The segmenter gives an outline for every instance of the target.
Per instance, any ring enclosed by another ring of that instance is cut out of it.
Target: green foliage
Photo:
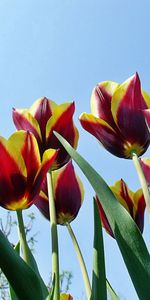
[[[91,184],[97,195],[105,212],[119,247],[133,283],[140,299],[143,300],[149,299],[150,291],[150,257],[147,248],[140,232],[135,223],[128,213],[124,208],[116,199],[109,187],[103,179],[82,156],[77,153],[69,144],[66,140],[57,133],[55,134],[64,147],[71,157],[79,166]],[[143,286],[143,281],[144,283],[144,289]]]
[[[94,200],[94,236],[93,255],[93,267],[92,290],[91,299],[89,300],[98,300],[96,299],[103,300],[107,300],[106,280],[105,267],[104,252],[103,237],[101,223],[100,219],[97,205],[95,199]]]

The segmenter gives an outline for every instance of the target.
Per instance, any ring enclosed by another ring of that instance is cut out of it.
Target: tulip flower
[[[63,225],[63,224],[71,222],[77,215],[80,208],[83,200],[84,194],[83,186],[79,178],[75,173],[74,168],[71,161],[70,162],[61,168],[52,172],[52,176],[54,193],[55,205],[56,211],[57,223]],[[45,217],[49,220],[49,206],[47,186],[46,180],[44,180],[42,186],[40,193],[35,202],[35,204]]]
[[[149,107],[150,107],[150,98],[146,92],[142,92],[140,81],[138,74],[136,74],[120,85],[117,83],[110,81],[99,83],[93,90],[91,98],[91,114],[83,113],[80,117],[80,121],[83,128],[96,137],[107,150],[116,156],[129,159],[132,158],[132,154],[134,153],[138,156],[142,155],[147,150],[150,141],[149,134],[143,111]]]
[[[60,149],[54,164],[53,165],[53,169],[59,168],[68,162],[70,158],[68,154],[64,149],[55,136],[54,137],[53,130],[58,132],[75,148],[77,147],[78,139],[78,131],[73,122],[73,116],[75,108],[74,103],[66,103],[59,105],[45,97],[43,97],[34,102],[32,106],[28,109],[13,109],[13,120],[15,125],[18,130],[22,129],[31,131],[35,136],[38,142],[39,147],[41,156],[41,158],[45,150],[51,148],[56,149]]]
[[[42,182],[47,172],[52,165],[55,159],[57,154],[57,150],[50,149],[45,151],[43,155],[42,162],[41,160],[37,142],[33,134],[29,132],[23,131],[19,131],[15,133],[7,140],[0,136],[0,164],[1,168],[0,177],[0,206],[10,210],[18,210],[27,208],[32,205],[37,194],[40,190]]]
[[[115,185],[110,187],[116,198],[125,208],[129,213],[133,219],[135,221],[141,232],[143,232],[144,222],[145,201],[143,194],[142,189],[137,190],[136,192],[132,192],[128,187],[126,183],[121,179],[115,183]],[[97,195],[96,198],[99,210],[102,225],[111,236],[114,237],[113,233],[105,213],[99,201]]]
[[[60,296],[60,300],[73,300],[73,297],[69,294],[61,294]]]

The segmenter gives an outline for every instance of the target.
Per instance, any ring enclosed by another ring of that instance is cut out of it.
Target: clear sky
[[[90,97],[93,86],[101,81],[108,80],[122,82],[138,70],[144,89],[150,93],[150,35],[149,18],[150,4],[149,0],[128,0],[124,1],[118,0],[54,0],[31,0],[0,0],[0,135],[8,137],[15,129],[11,120],[11,113],[12,107],[28,107],[39,97],[46,96],[60,103],[75,100],[76,106],[75,121],[80,133],[80,137],[78,150],[100,173],[110,185],[122,177],[134,191],[139,187],[138,179],[131,161],[117,158],[105,151],[96,140],[81,128],[78,118],[83,111],[90,112]],[[107,277],[119,295],[121,299],[134,300],[138,299],[134,290],[115,241],[104,233],[105,244]],[[93,217],[92,198],[94,193],[85,178],[81,175],[86,190],[84,203],[77,218],[72,224],[74,230],[78,238],[86,260],[89,272],[91,272],[92,261]],[[84,289],[76,257],[65,227],[59,227],[61,261],[60,262],[61,269],[72,270],[74,277],[71,292],[75,300],[81,300]],[[35,231],[39,231],[36,256],[43,277],[47,280],[51,265],[49,257],[50,249],[49,224],[33,206],[25,214],[35,211],[37,216]],[[148,223],[147,221],[144,237],[150,247],[150,241]],[[1,209],[0,216],[4,215],[5,210]],[[150,154],[149,150],[146,155]]]

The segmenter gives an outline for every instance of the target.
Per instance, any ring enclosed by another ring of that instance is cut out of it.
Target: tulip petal
[[[41,143],[41,139],[42,139],[41,133],[39,125],[37,121],[30,113],[27,109],[13,109],[13,120],[15,125],[18,131],[19,130],[27,130],[33,133],[39,143]]]
[[[130,190],[125,182],[124,183],[123,179],[122,179],[118,181],[114,184],[115,185],[110,187],[117,199],[126,209],[130,214],[133,218],[133,201],[132,201],[134,193]]]
[[[47,184],[45,179],[44,178],[42,185],[41,190],[39,194],[35,199],[34,203],[42,214],[47,220],[50,220],[49,208],[49,204],[48,195],[47,197],[48,193],[47,191],[46,193],[43,191],[47,190]]]
[[[46,175],[46,174],[51,167],[52,169],[52,166],[56,158],[58,151],[59,150],[53,149],[49,149],[44,152],[41,166],[38,171],[35,178],[32,188],[31,199],[33,199],[39,192],[41,188],[42,183]]]
[[[125,157],[124,150],[125,152],[124,145],[124,141],[123,141],[121,136],[107,123],[103,120],[95,117],[91,114],[82,113],[79,119],[83,128],[96,137],[107,150],[113,154],[119,157]]]
[[[11,141],[8,140],[8,141],[1,137],[0,138],[0,164],[1,168],[0,177],[0,205],[8,209],[13,210],[19,209],[23,207],[26,207],[28,203],[28,200],[25,194],[26,190],[26,179],[27,173],[25,164],[23,159],[19,151],[18,150]]]
[[[43,97],[38,99],[37,99],[30,108],[29,111],[31,114],[37,121],[39,125],[41,132],[42,137],[42,141],[44,142],[46,133],[46,125],[49,119],[52,115],[54,111],[57,107],[58,106],[54,101],[50,100],[45,97]]]
[[[150,186],[150,158],[142,158],[141,160],[140,158],[140,163],[146,179],[148,185]]]
[[[66,223],[67,222],[71,222],[77,215],[82,203],[84,195],[83,185],[82,184],[76,176],[73,165],[71,160],[69,163],[62,168],[52,172],[53,184],[54,189],[55,193],[56,211],[57,219],[57,223],[62,224]]]
[[[134,219],[139,228],[141,232],[143,232],[144,224],[144,215],[146,204],[145,205],[145,200],[143,194],[142,189],[139,189],[134,195],[133,199],[134,205],[134,212],[133,210],[134,215]]]
[[[150,109],[147,109],[143,110],[144,115],[149,129],[150,129]]]
[[[76,127],[75,127],[72,119],[75,108],[74,102],[72,103],[67,103],[60,105],[55,109],[53,114],[52,116],[49,120],[46,127],[47,148],[61,149],[57,157],[56,161],[56,165],[54,165],[54,169],[55,169],[62,166],[63,165],[68,162],[69,158],[68,154],[64,149],[61,144],[54,135],[52,131],[56,131],[58,132],[75,148],[77,147],[78,139],[78,131]]]
[[[118,83],[110,81],[106,81],[101,83],[100,83],[93,89],[91,97],[91,112],[94,116],[102,119],[108,123],[113,127],[114,126],[116,127],[112,116],[111,109],[111,100],[114,93],[116,89],[119,85]]]
[[[14,133],[9,139],[9,140],[13,142],[20,151],[22,155],[26,166],[27,172],[27,178],[28,186],[32,186],[33,180],[34,182],[35,175],[37,172],[41,164],[41,162],[39,150],[38,145],[36,139],[33,134],[28,131],[22,131],[22,130]]]
[[[96,201],[98,206],[100,217],[102,224],[102,225],[109,234],[114,238],[114,235],[109,223],[105,213],[101,204],[100,201],[99,202],[97,195],[96,197]]]
[[[111,108],[113,117],[116,124],[120,130],[124,139],[131,143],[137,143],[146,150],[149,144],[149,135],[148,131],[142,110],[147,109],[147,104],[142,95],[141,91],[140,80],[137,74],[130,78],[118,87],[115,92],[112,98],[112,104]]]

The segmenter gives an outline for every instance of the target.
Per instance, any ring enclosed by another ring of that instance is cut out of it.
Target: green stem
[[[57,226],[56,215],[55,204],[53,188],[52,175],[50,171],[48,174],[47,172],[47,184],[48,188],[49,204],[50,221],[51,225],[51,232],[52,250],[52,277],[53,279],[55,275],[55,283],[54,296],[54,300],[60,300],[60,296],[59,279],[59,256],[58,241]]]
[[[17,216],[18,222],[19,232],[20,242],[23,254],[23,257],[25,261],[29,266],[30,264],[30,251],[29,247],[27,243],[25,230],[24,225],[22,213],[22,210],[17,210]]]
[[[80,248],[74,233],[69,223],[66,223],[67,228],[69,232],[71,238],[77,255],[81,270],[84,282],[86,293],[87,299],[89,300],[91,296],[91,287],[90,282],[87,271],[83,256],[82,255]]]
[[[136,169],[143,192],[147,208],[149,217],[150,219],[150,195],[147,183],[141,166],[139,160],[138,156],[134,153],[133,154],[132,158]]]

